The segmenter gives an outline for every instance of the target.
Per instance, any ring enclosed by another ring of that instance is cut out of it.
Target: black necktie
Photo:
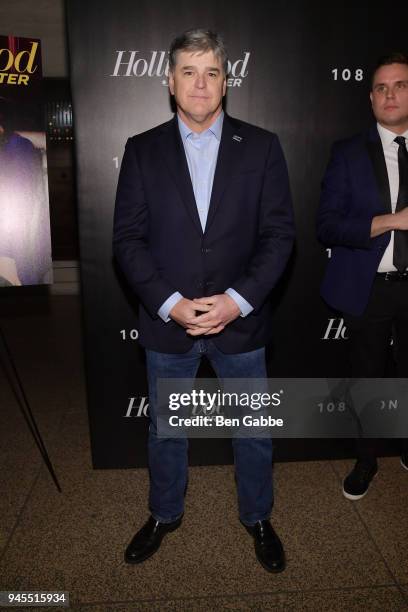
[[[399,145],[398,154],[399,182],[399,186],[398,197],[395,212],[398,212],[408,206],[408,153],[405,142],[405,137],[399,136],[393,140]],[[408,231],[396,230],[394,233],[394,243],[393,262],[398,271],[402,272],[406,270],[408,266]]]

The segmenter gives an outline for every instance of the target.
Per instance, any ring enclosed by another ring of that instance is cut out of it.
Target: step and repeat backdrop
[[[333,141],[367,129],[373,122],[369,98],[370,72],[378,57],[392,50],[406,50],[407,3],[400,1],[375,12],[370,2],[307,3],[299,1],[208,1],[204,4],[151,0],[69,1],[68,8],[71,72],[76,130],[81,259],[86,361],[90,422],[94,467],[103,468],[146,466],[146,451],[148,398],[143,351],[138,342],[137,299],[130,293],[112,257],[112,221],[117,180],[126,139],[172,118],[172,111],[167,83],[168,60],[167,49],[174,36],[194,26],[217,30],[225,39],[230,59],[226,110],[229,114],[279,134],[289,168],[297,228],[297,243],[284,279],[271,297],[275,307],[273,343],[268,347],[268,365],[270,377],[325,377],[346,375],[347,329],[338,314],[329,310],[319,296],[319,287],[329,252],[316,241],[315,216],[319,200],[320,185]],[[191,463],[222,463],[230,460],[230,444],[223,440],[194,440],[191,446]]]

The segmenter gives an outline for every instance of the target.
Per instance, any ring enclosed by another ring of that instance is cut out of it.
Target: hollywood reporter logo
[[[321,339],[324,340],[348,340],[347,332],[347,328],[344,323],[344,318],[329,318],[328,323],[326,327],[323,335]]]
[[[39,43],[31,40],[31,48],[28,50],[23,50],[14,54],[11,49],[5,48],[0,49],[0,84],[15,85],[28,85],[31,75],[36,72],[38,66],[35,64]]]
[[[329,318],[327,325],[321,338],[323,340],[348,340],[348,331],[343,318],[337,317],[339,318]],[[389,341],[390,346],[393,346],[394,342],[393,336]]]
[[[167,86],[169,69],[168,52],[155,50],[151,51],[146,55],[137,50],[117,50],[113,72],[108,76],[115,77],[130,77],[161,78],[161,85]],[[248,66],[251,52],[245,51],[242,57],[232,61],[228,61],[228,70],[227,87],[240,87],[248,74]]]
[[[137,397],[129,397],[127,408],[123,418],[132,418],[130,417],[138,418],[149,417],[149,409],[148,396],[141,396]],[[205,404],[193,406],[191,413],[192,416],[196,416],[200,414],[210,415],[220,414],[221,406],[215,403],[212,405]]]
[[[141,396],[137,397],[129,397],[129,400],[126,412],[124,415],[125,418],[129,418],[134,417],[139,418],[148,417],[149,413],[148,412],[149,405],[147,396]]]

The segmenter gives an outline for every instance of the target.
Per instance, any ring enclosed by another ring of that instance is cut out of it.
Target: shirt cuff
[[[248,302],[237,292],[233,288],[229,288],[224,292],[227,294],[234,300],[240,309],[241,313],[240,316],[245,317],[253,311],[254,309],[249,302]]]
[[[183,297],[179,292],[174,292],[162,305],[158,311],[158,316],[166,323],[170,321],[169,313],[175,305],[175,304],[179,302]]]

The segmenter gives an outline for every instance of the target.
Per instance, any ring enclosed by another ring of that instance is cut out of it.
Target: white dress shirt
[[[395,213],[396,205],[398,197],[399,183],[398,152],[399,145],[393,140],[399,135],[378,124],[377,126],[383,148],[387,171],[391,200],[392,213]],[[378,267],[378,272],[382,272],[397,271],[393,263],[394,235],[394,231],[391,231],[391,238]],[[407,146],[408,134],[408,130],[400,135],[405,137]]]

